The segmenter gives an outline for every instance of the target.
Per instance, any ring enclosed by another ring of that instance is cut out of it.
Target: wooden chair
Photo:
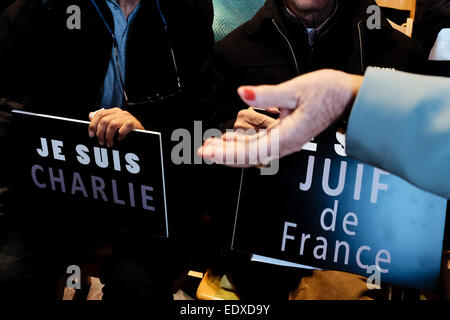
[[[226,275],[216,274],[213,273],[212,270],[208,270],[203,277],[200,284],[197,289],[196,296],[197,300],[239,300],[239,298],[235,291],[234,287],[229,281]]]
[[[450,251],[446,250],[443,251],[442,264],[441,276],[442,290],[442,296],[441,298],[446,300],[450,300]]]
[[[376,0],[378,6],[388,8],[399,10],[408,11],[410,12],[410,16],[408,17],[406,22],[401,25],[399,25],[388,19],[389,22],[393,28],[405,34],[409,37],[412,37],[413,25],[415,16],[416,6],[416,0]]]
[[[79,263],[82,276],[79,280],[81,283],[82,290],[72,290],[73,293],[66,297],[65,293],[66,287],[67,275],[62,276],[57,285],[57,300],[78,300],[87,300],[91,286],[93,283],[92,278],[100,278],[100,270],[105,263],[108,256],[112,255],[112,245],[108,244],[104,244],[92,249],[92,252],[87,252],[84,260]],[[100,291],[102,284],[97,290],[95,300],[100,300],[102,295]],[[96,285],[98,287],[97,282]]]

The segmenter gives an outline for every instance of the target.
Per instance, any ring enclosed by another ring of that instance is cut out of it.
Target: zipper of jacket
[[[363,55],[362,38],[362,34],[360,26],[363,21],[362,20],[358,22],[358,29],[359,41],[360,57],[360,61],[361,73],[364,74],[364,66]]]
[[[272,19],[272,21],[277,30],[283,38],[288,45],[289,48],[295,64],[296,69],[298,76],[300,73],[300,72],[297,60],[292,46],[289,40],[286,36],[281,30],[274,19]]]
[[[300,74],[300,72],[297,60],[292,46],[289,40],[286,35],[282,32],[275,20],[276,19],[272,19],[272,22],[276,28],[287,44],[291,53],[292,57],[294,61],[297,72],[297,74]],[[362,44],[362,37],[361,28],[360,26],[363,21],[362,20],[358,22],[358,32],[359,40],[360,58],[360,62],[361,72],[364,73],[363,49]]]

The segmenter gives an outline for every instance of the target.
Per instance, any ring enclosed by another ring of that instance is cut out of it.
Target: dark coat
[[[111,58],[112,38],[91,2],[84,0],[18,0],[5,11],[0,21],[0,96],[15,101],[25,102],[27,110],[86,120],[90,111],[96,110],[107,68]],[[168,25],[168,33],[164,33],[164,25],[156,6],[156,1],[142,0],[142,5],[131,25],[128,37],[125,85],[130,101],[144,101],[147,97],[170,90],[177,85],[169,44],[173,47],[179,69],[183,93],[170,101],[158,105],[134,107],[129,109],[148,129],[158,130],[168,126],[176,127],[196,118],[201,119],[205,113],[196,102],[186,107],[193,99],[203,99],[199,94],[207,76],[201,72],[205,62],[211,57],[214,41],[212,27],[213,12],[211,0],[199,0],[193,1],[179,0],[161,1],[161,8]],[[69,5],[78,5],[81,10],[81,30],[69,30],[66,25],[69,15],[66,11]],[[96,1],[110,27],[114,27],[111,13],[104,1]]]
[[[306,34],[301,26],[295,26],[283,16],[278,0],[267,0],[265,4],[251,20],[245,23],[215,45],[215,63],[224,75],[228,90],[224,95],[221,108],[216,114],[216,123],[235,118],[238,111],[247,107],[236,94],[236,89],[241,85],[276,84],[290,79],[298,75],[318,69],[331,68],[361,75],[369,65],[408,71],[417,71],[423,58],[421,46],[403,34],[393,29],[382,16],[381,29],[369,30],[366,25],[367,16],[366,8],[375,2],[371,0],[349,0],[339,1],[339,6],[332,26],[320,36],[311,48],[308,44]]]

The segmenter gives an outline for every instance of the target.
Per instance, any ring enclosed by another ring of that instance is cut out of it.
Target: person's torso
[[[281,15],[275,1],[269,0],[256,16],[249,22],[241,26],[216,45],[216,59],[223,69],[231,91],[242,85],[275,84],[289,80],[299,75],[316,70],[328,68],[339,70],[355,74],[363,74],[368,66],[375,66],[410,71],[421,51],[412,40],[385,25],[381,30],[369,30],[357,7],[352,7],[350,3],[340,1],[338,11],[327,29],[321,33],[311,46],[308,42],[307,36],[289,25]],[[246,106],[235,96],[239,104],[239,109]],[[359,0],[351,2],[359,4]]]

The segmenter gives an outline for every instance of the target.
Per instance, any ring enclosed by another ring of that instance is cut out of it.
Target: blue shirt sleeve
[[[353,106],[348,125],[347,136],[347,155],[393,173],[421,188],[450,199],[450,79],[446,78],[408,74],[408,73],[369,68],[366,73],[362,86]]]

